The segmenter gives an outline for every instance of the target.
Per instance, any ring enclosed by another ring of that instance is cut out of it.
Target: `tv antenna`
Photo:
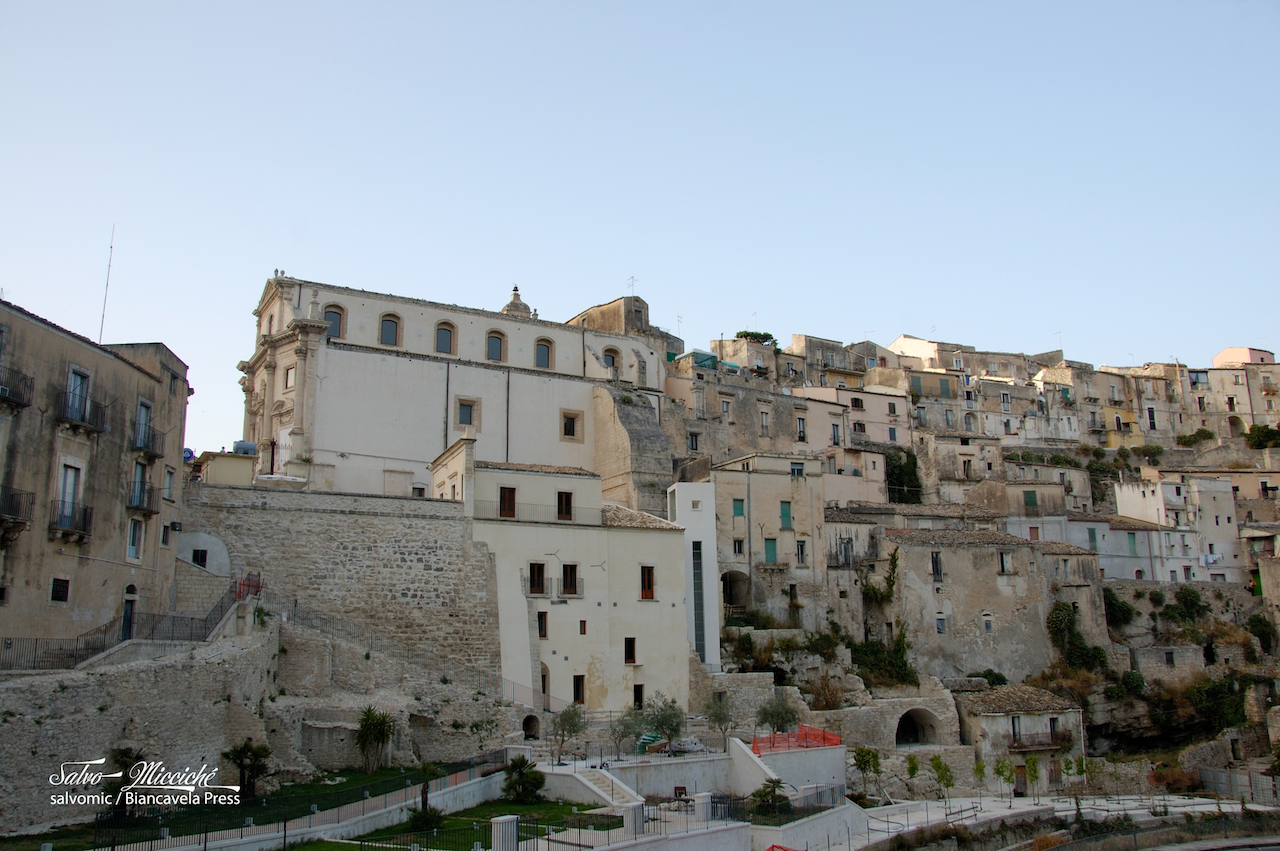
[[[633,275],[628,278],[627,281],[632,295],[634,298],[634,291],[635,285],[640,280]]]
[[[109,281],[113,255],[114,233],[115,224],[113,223],[109,248],[109,258],[106,276],[106,283],[104,289],[104,298],[100,322],[100,328],[98,344],[101,345],[103,336],[103,332],[105,321],[105,312],[109,287]]]

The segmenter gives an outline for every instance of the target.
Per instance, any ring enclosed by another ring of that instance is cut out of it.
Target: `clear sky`
[[[5,298],[96,340],[112,224],[116,241],[104,341],[164,341],[192,367],[187,446],[214,450],[240,437],[243,404],[235,364],[253,352],[253,306],[274,267],[301,278],[497,310],[515,283],[544,319],[565,320],[585,307],[627,294],[632,275],[655,323],[679,331],[690,347],[745,329],[887,343],[902,332],[1000,350],[1037,352],[1064,346],[1069,357],[1102,365],[1171,359],[1204,366],[1225,345],[1280,346],[1280,2],[1028,2],[151,3],[0,2],[0,282]]]

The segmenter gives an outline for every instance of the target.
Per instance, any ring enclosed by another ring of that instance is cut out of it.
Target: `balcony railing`
[[[557,581],[557,597],[562,598],[580,598],[584,596],[585,590],[585,581],[581,578],[577,578],[568,582],[563,579]]]
[[[128,508],[154,514],[159,511],[159,488],[143,483],[135,482],[130,485],[128,504]]]
[[[545,597],[550,596],[550,583],[544,578],[536,578],[531,579],[528,575],[522,575],[521,578],[523,592],[526,596],[535,597]]]
[[[0,401],[6,401],[11,404],[24,407],[29,406],[32,400],[34,383],[33,378],[8,367],[0,368]]]
[[[87,537],[91,531],[93,511],[92,507],[77,503],[57,500],[51,502],[50,519],[50,530],[55,532],[72,533],[82,535]]]
[[[1055,741],[1054,735],[1047,733],[1023,733],[1012,738],[1008,748],[1010,752],[1021,751],[1044,750],[1056,749],[1059,743]]]
[[[105,431],[106,417],[109,406],[102,404],[86,395],[68,391],[61,396],[58,420],[96,431]]]
[[[504,509],[498,501],[489,501],[475,500],[474,505],[474,519],[503,519],[524,522],[563,523],[573,523],[583,525],[602,525],[602,509],[573,507],[568,514],[563,513],[558,506],[524,503],[516,503],[513,512],[509,503]]]
[[[848,570],[855,569],[859,564],[861,560],[849,554],[842,554],[829,552],[827,555],[827,569]]]
[[[160,457],[164,456],[165,434],[150,426],[141,424],[137,424],[135,428],[132,448],[152,457]]]
[[[0,487],[0,518],[11,521],[18,521],[29,522],[33,516],[34,494],[7,487]]]

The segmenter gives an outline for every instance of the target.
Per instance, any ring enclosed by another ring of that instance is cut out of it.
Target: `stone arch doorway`
[[[722,574],[721,578],[722,588],[722,599],[726,615],[748,608],[750,604],[750,583],[747,575],[739,571],[730,570]]]
[[[905,746],[931,744],[938,744],[938,719],[929,711],[917,708],[908,711],[899,718],[895,735],[895,746]]]
[[[522,725],[525,740],[535,740],[539,738],[540,728],[540,719],[535,715],[530,714],[524,717]]]
[[[1242,418],[1234,416],[1228,418],[1228,423],[1230,430],[1231,437],[1236,438],[1244,436],[1248,430]]]

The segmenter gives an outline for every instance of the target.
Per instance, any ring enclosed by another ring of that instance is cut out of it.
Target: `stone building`
[[[1168,581],[1171,567],[1176,575],[1181,565],[1176,556],[1167,555],[1162,545],[1162,532],[1174,530],[1149,521],[1115,515],[1102,516],[1068,512],[1066,542],[1096,553],[1098,557],[1100,573],[1104,579],[1119,579]]]
[[[1246,561],[1242,558],[1232,486],[1228,478],[1179,475],[1166,479],[1116,483],[1117,509],[1120,514],[1155,523],[1162,527],[1160,545],[1166,558],[1177,561],[1179,566],[1165,568],[1170,581],[1208,580],[1241,583],[1250,581]]]
[[[970,490],[983,481],[1003,482],[1007,476],[1000,450],[1000,439],[982,434],[960,431],[917,428],[913,433],[913,442],[922,489],[922,501],[926,503],[955,503],[964,502]]]
[[[118,629],[128,635],[140,615],[170,612],[176,605],[174,540],[182,489],[182,447],[189,390],[186,365],[162,343],[99,345],[7,302],[0,302],[0,507],[0,597],[7,638],[71,638],[120,618]]]
[[[1191,420],[1189,432],[1198,427],[1209,428],[1221,438],[1240,437],[1254,424],[1264,424],[1274,427],[1280,424],[1280,403],[1277,399],[1277,390],[1280,386],[1280,367],[1276,367],[1274,354],[1266,350],[1242,347],[1226,348],[1213,358],[1211,369],[1189,369],[1188,380],[1187,411]]]
[[[984,760],[987,770],[985,783],[988,791],[1004,791],[991,769],[999,758],[1009,758],[1015,770],[1014,795],[1041,794],[1060,789],[1063,783],[1062,762],[1085,754],[1083,713],[1080,707],[1046,690],[1024,685],[1007,685],[985,690],[957,693],[955,699],[959,719],[961,743],[973,746],[975,758]],[[1035,785],[1028,776],[1027,759],[1035,755],[1038,770]]]

